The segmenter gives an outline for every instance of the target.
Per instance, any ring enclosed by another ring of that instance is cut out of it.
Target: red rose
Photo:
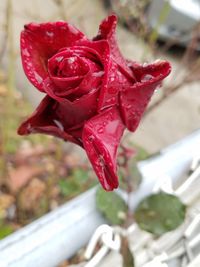
[[[144,65],[125,60],[119,50],[115,38],[115,31],[117,20],[116,15],[111,15],[102,22],[97,36],[90,40],[76,28],[65,22],[45,23],[41,24],[29,23],[21,34],[21,54],[24,70],[31,83],[40,91],[46,93],[46,95],[34,113],[20,126],[18,133],[22,135],[33,133],[40,133],[49,134],[77,144],[84,148],[103,187],[107,190],[112,190],[118,186],[116,158],[117,149],[125,127],[134,132],[155,89],[170,72],[170,64],[165,61],[159,61],[152,64]]]

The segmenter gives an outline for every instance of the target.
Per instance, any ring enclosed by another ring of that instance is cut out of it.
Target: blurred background
[[[172,65],[172,73],[159,90],[155,93],[151,103],[136,133],[126,135],[126,142],[137,148],[140,155],[137,160],[143,159],[200,128],[200,0],[181,0],[181,6],[179,0],[166,1],[162,0],[50,0],[43,1],[35,0],[24,1],[0,0],[0,7],[0,239],[42,215],[94,185],[96,181],[95,176],[82,150],[69,144],[63,150],[63,142],[50,137],[43,136],[19,137],[16,132],[18,126],[22,120],[30,114],[43,96],[28,82],[24,74],[21,63],[19,43],[20,33],[25,23],[64,20],[75,25],[91,38],[97,34],[99,22],[110,13],[115,12],[119,18],[119,22],[117,30],[117,38],[121,51],[126,58],[144,63],[152,62],[159,58],[169,60]]]

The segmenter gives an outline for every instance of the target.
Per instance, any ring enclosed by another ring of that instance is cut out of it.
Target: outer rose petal
[[[72,102],[65,99],[61,99],[62,101],[58,102],[48,96],[45,97],[31,117],[26,120],[19,128],[18,133],[22,135],[33,133],[42,133],[52,135],[72,142],[82,146],[82,130],[85,120],[89,120],[96,112],[96,108],[98,95],[98,89],[92,91],[88,94]]]
[[[128,66],[127,61],[124,59],[119,50],[116,39],[115,34],[117,22],[117,17],[114,15],[112,15],[103,20],[99,27],[99,31],[98,35],[93,40],[106,40],[109,44],[110,48],[111,58],[106,61],[104,66],[106,71],[106,75],[103,80],[103,83],[99,98],[98,109],[100,111],[106,108],[116,105],[118,101],[118,94],[122,87],[123,86],[127,86],[133,84],[135,80],[134,74]]]
[[[116,61],[117,65],[118,63],[125,73],[134,79],[134,74],[132,73],[131,72],[127,65],[126,61],[122,55],[118,47],[115,34],[116,33],[117,17],[115,14],[109,16],[100,23],[98,35],[93,39],[96,40],[100,40],[102,39],[107,40],[110,46],[111,52],[112,60]]]
[[[41,91],[44,91],[43,85],[43,81],[47,76],[47,60],[55,54],[60,48],[71,46],[75,44],[77,40],[81,39],[86,38],[80,31],[71,25],[63,21],[59,21],[54,23],[41,23],[43,24],[32,23],[25,25],[25,30],[21,34],[21,54],[23,66],[26,75],[32,84]]]
[[[125,124],[127,128],[131,131],[135,131],[147,106],[154,91],[156,87],[160,85],[162,80],[170,73],[171,67],[169,63],[165,61],[158,61],[153,64],[149,64],[145,66],[144,65],[140,65],[136,63],[132,63],[131,67],[136,76],[137,81],[134,85],[123,90],[120,94],[120,108],[122,117]]]
[[[22,123],[18,130],[18,134],[23,135],[27,135],[33,133],[39,133],[46,134],[61,138],[65,140],[65,141],[69,141],[77,144],[81,146],[83,145],[80,141],[69,134],[64,130],[64,126],[61,123],[53,109],[53,105],[55,104],[55,101],[48,96],[46,96],[42,101],[36,110],[27,120]]]
[[[83,145],[91,162],[100,182],[105,190],[109,191],[114,189],[118,187],[117,167],[116,163],[116,159],[117,149],[122,135],[125,127],[116,108],[110,108],[86,122],[83,129],[83,133],[82,137],[83,141]]]

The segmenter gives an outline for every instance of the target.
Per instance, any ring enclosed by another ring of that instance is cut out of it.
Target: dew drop
[[[103,156],[101,155],[99,155],[98,161],[98,165],[102,167],[104,167],[105,166]]]
[[[145,82],[153,79],[154,77],[153,76],[149,74],[145,74],[141,79],[141,82]]]
[[[59,56],[61,57],[56,57],[56,61],[59,62],[63,59],[63,56]]]
[[[95,137],[92,135],[91,134],[88,138],[89,141],[92,142],[94,141]]]
[[[52,37],[54,36],[54,33],[52,32],[47,31],[46,34],[47,36]]]
[[[126,105],[126,109],[130,109],[132,106],[133,105],[130,104]]]
[[[101,127],[96,131],[100,134],[103,133],[104,129],[105,128]]]
[[[42,78],[38,73],[34,71],[34,75],[36,80],[39,84],[42,83],[43,79]]]
[[[93,75],[91,76],[98,77],[102,77],[104,75],[104,71],[101,71],[93,73]]]
[[[61,131],[64,131],[64,127],[61,122],[57,120],[53,120],[54,122],[58,127]]]
[[[22,50],[22,53],[23,55],[29,57],[27,56],[31,56],[30,55],[27,48],[26,48]]]
[[[146,66],[150,65],[146,62],[144,62],[142,66],[144,67],[148,67]]]
[[[71,57],[67,59],[68,63],[71,64],[75,62],[75,57]],[[77,66],[73,66],[76,68],[77,68]]]

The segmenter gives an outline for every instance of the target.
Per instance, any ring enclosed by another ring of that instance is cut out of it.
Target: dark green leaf
[[[87,185],[88,180],[89,182],[88,176],[88,172],[84,170],[80,169],[76,169],[72,172],[71,176],[68,177],[59,181],[59,187],[62,194],[63,195],[66,197],[71,197],[76,195],[83,191],[83,189],[86,187],[84,186],[89,187],[89,185]]]
[[[75,169],[72,174],[74,180],[79,183],[83,183],[87,182],[88,178],[88,172],[84,170],[79,168],[80,169]]]
[[[133,145],[132,143],[132,145],[136,151],[136,155],[135,157],[136,161],[140,161],[145,160],[150,157],[150,154],[142,147],[134,143]]]
[[[122,225],[126,218],[127,209],[127,206],[123,199],[116,193],[114,192],[107,192],[102,189],[103,188],[99,188],[97,189],[96,198],[96,204],[98,209],[104,216],[108,221],[114,225]]]
[[[140,227],[140,228],[156,235],[160,235],[164,233],[175,229],[183,223],[185,217],[186,207],[179,199],[179,198],[174,195],[168,194],[162,192],[157,194],[153,194],[144,199],[139,205],[136,210],[134,216],[136,221]]]
[[[64,196],[69,197],[73,196],[80,192],[81,192],[81,186],[77,183],[76,182],[73,178],[71,178],[64,180],[60,180],[58,184],[61,192]]]

